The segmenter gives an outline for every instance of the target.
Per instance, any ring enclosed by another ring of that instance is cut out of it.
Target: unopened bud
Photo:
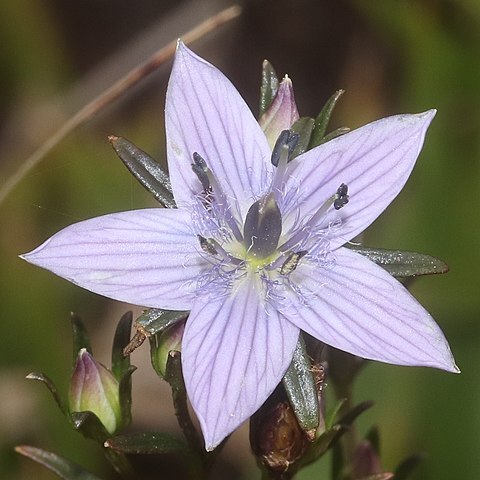
[[[368,478],[375,475],[384,473],[378,454],[372,445],[368,440],[362,440],[356,447],[353,456],[352,468],[353,472],[353,478],[358,479]]]
[[[250,432],[250,440],[252,449],[256,456],[260,458],[263,464],[269,469],[276,472],[286,472],[292,464],[301,458],[309,444],[309,442],[306,435],[298,423],[296,417],[290,404],[287,400],[273,401],[271,397],[251,419]]]
[[[185,326],[185,321],[178,321],[158,335],[156,345],[152,354],[152,359],[155,363],[154,368],[161,377],[165,377],[167,363],[170,351],[181,351],[182,338]]]
[[[89,411],[96,415],[107,431],[111,434],[115,433],[121,423],[121,411],[119,393],[119,383],[110,371],[101,364],[97,362],[87,350],[84,348],[79,351],[74,371],[71,380],[69,394],[69,406],[70,412],[82,412]]]
[[[259,120],[260,125],[262,128],[272,149],[277,139],[282,131],[290,129],[295,122],[299,119],[299,115],[295,101],[292,83],[289,77],[285,76],[280,85],[277,93],[271,105]]]

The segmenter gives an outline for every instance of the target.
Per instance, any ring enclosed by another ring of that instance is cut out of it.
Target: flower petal
[[[118,300],[138,305],[177,310],[189,310],[193,304],[196,279],[207,265],[199,253],[200,248],[196,237],[191,230],[191,216],[188,212],[177,209],[146,209],[108,215],[87,220],[70,226],[56,234],[35,250],[22,256],[27,261],[47,269],[80,286],[96,293]]]
[[[331,242],[332,249],[346,243],[370,225],[385,209],[399,193],[408,179],[422,147],[426,131],[436,112],[432,110],[416,115],[397,115],[371,123],[309,151],[292,161],[285,191],[297,191],[293,201],[284,211],[284,215],[292,217],[300,208],[300,218],[309,218],[330,197],[334,194],[342,183],[347,184],[350,201],[345,207],[338,211],[332,209],[324,222],[331,223],[340,218],[342,223]]]
[[[361,357],[399,365],[424,366],[434,367],[458,373],[453,357],[443,333],[428,313],[401,284],[380,267],[360,255],[345,248],[339,248],[335,253],[335,264],[329,269],[319,267],[308,261],[302,262],[292,274],[292,281],[299,285],[301,303],[298,296],[291,294],[292,304],[285,312],[285,316],[303,330],[327,344]]]
[[[231,198],[232,208],[236,208],[243,218],[254,199],[258,199],[264,191],[273,168],[270,161],[271,152],[264,134],[245,102],[230,81],[216,68],[193,53],[180,42],[178,48],[167,92],[166,107],[167,152],[170,177],[176,202],[179,206],[191,204],[193,195],[200,193],[202,189],[200,183],[191,168],[193,152],[198,152],[206,161],[209,168],[213,171],[225,192],[226,196]]]
[[[287,75],[279,85],[278,91],[272,104],[259,120],[259,123],[263,130],[272,150],[280,134],[283,130],[290,129],[295,122],[299,119],[299,115],[295,101],[292,82]]]
[[[187,322],[182,344],[183,371],[189,398],[201,424],[207,450],[212,450],[228,435],[259,408],[279,383],[291,361],[298,338],[299,331],[297,327],[281,318],[259,295],[258,290],[262,288],[258,277],[251,275],[234,286],[235,290],[231,295],[212,301],[210,297],[198,297]]]

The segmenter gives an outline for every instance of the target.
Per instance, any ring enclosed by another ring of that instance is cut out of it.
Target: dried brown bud
[[[276,472],[286,472],[297,460],[301,458],[309,444],[308,438],[299,425],[292,408],[282,391],[278,389],[251,419],[250,430],[250,439],[252,450],[267,468]]]

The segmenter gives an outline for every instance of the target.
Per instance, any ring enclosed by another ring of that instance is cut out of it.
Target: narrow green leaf
[[[189,311],[175,311],[159,309],[149,309],[142,314],[135,322],[135,325],[147,334],[152,335],[159,333],[180,320],[184,320],[188,317]]]
[[[284,376],[282,381],[289,400],[299,424],[302,429],[307,432],[316,430],[319,424],[319,407],[315,379],[312,372],[312,368],[311,364],[302,335],[300,335],[290,366]]]
[[[111,435],[106,430],[99,418],[91,411],[85,411],[83,412],[72,412],[70,415],[75,429],[87,438],[94,440],[102,444]]]
[[[184,434],[189,446],[196,452],[204,452],[203,442],[191,418],[188,407],[187,396],[185,385],[182,372],[181,359],[181,354],[177,351],[171,351],[167,363],[165,379],[170,385],[172,390],[172,395],[175,412],[178,422]]]
[[[322,144],[326,143],[331,140],[347,133],[350,132],[350,128],[346,127],[341,127],[336,129],[328,134],[320,141],[319,145]]]
[[[120,381],[124,374],[130,367],[130,360],[129,356],[124,356],[123,351],[130,341],[131,327],[133,319],[133,315],[131,311],[129,311],[122,316],[117,326],[115,333],[112,349],[112,372],[118,381]]]
[[[153,194],[157,201],[167,208],[175,208],[176,204],[174,200],[170,180],[168,175],[154,159],[126,139],[121,137],[111,136],[109,139],[115,151],[124,164],[135,177],[147,190]]]
[[[131,394],[132,388],[132,381],[131,376],[136,369],[136,366],[129,366],[119,381],[119,392],[121,412],[122,423],[120,427],[123,429],[131,423],[131,410],[132,398]]]
[[[419,453],[410,456],[403,461],[395,470],[393,479],[397,480],[407,480],[420,463],[425,460],[426,456],[424,453]]]
[[[73,342],[73,366],[75,366],[77,359],[78,353],[83,347],[92,355],[92,350],[90,340],[85,326],[83,322],[79,316],[72,312],[71,315],[71,323]]]
[[[64,415],[69,416],[68,408],[67,408],[59,394],[55,384],[48,376],[42,373],[32,372],[26,376],[26,378],[42,382],[48,388],[57,404]]]
[[[160,454],[179,453],[183,454],[191,452],[183,441],[166,433],[154,432],[144,432],[125,435],[121,435],[110,438],[105,441],[104,446],[127,454]]]
[[[313,148],[323,143],[331,116],[334,109],[338,101],[343,94],[345,90],[338,90],[331,96],[322,109],[316,118],[311,140],[309,148]]]
[[[271,105],[276,96],[278,91],[279,83],[277,75],[272,65],[266,60],[264,60],[262,66],[262,72],[260,93],[260,97],[259,118],[266,112]]]
[[[49,469],[62,479],[67,480],[101,480],[100,478],[84,469],[84,468],[70,460],[50,452],[30,446],[23,445],[15,447],[16,452],[27,457]]]
[[[337,422],[337,418],[339,414],[339,413],[345,404],[346,402],[346,398],[339,399],[329,414],[327,415],[326,420],[326,428],[327,430],[331,428]]]
[[[305,152],[308,148],[314,126],[314,119],[309,117],[303,117],[299,119],[292,125],[291,130],[299,135],[299,140],[293,152],[289,158],[292,159],[301,154]]]
[[[342,430],[342,426],[336,425],[323,433],[318,439],[311,443],[309,447],[302,458],[298,462],[295,470],[299,470],[311,463],[317,460],[326,453],[328,449],[332,446],[332,442],[336,439]]]
[[[372,261],[382,267],[392,275],[396,277],[414,277],[420,275],[436,274],[448,272],[448,266],[442,261],[432,256],[415,252],[407,251],[383,249],[368,247],[359,245],[347,244],[346,246],[356,252],[365,256]]]
[[[374,401],[364,401],[354,407],[341,418],[338,423],[342,426],[348,426],[352,425],[355,420],[363,413],[374,405]]]

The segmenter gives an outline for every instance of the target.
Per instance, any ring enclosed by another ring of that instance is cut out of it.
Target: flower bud
[[[297,107],[295,101],[292,82],[286,75],[280,84],[277,94],[271,105],[259,120],[260,126],[262,127],[272,150],[278,137],[283,130],[289,130],[292,126],[299,118]]]
[[[170,351],[181,351],[182,338],[185,326],[185,321],[178,321],[158,335],[157,336],[155,344],[151,344],[152,352],[152,359],[153,365],[157,373],[163,378],[165,377],[167,363]]]
[[[284,395],[277,395],[278,391],[251,417],[250,432],[250,441],[252,449],[255,454],[269,470],[280,473],[286,472],[295,462],[301,458],[309,444],[307,437],[298,423],[290,403],[286,399],[280,400]]]
[[[107,431],[111,434],[115,433],[121,424],[121,413],[119,389],[119,383],[110,371],[101,364],[97,362],[84,347],[79,351],[73,374],[71,380],[69,394],[69,406],[70,412],[82,412],[89,411],[96,415]]]
[[[358,479],[368,478],[375,475],[385,473],[382,467],[379,456],[372,445],[368,440],[362,440],[356,447],[353,456],[352,468],[353,472],[353,478]]]

